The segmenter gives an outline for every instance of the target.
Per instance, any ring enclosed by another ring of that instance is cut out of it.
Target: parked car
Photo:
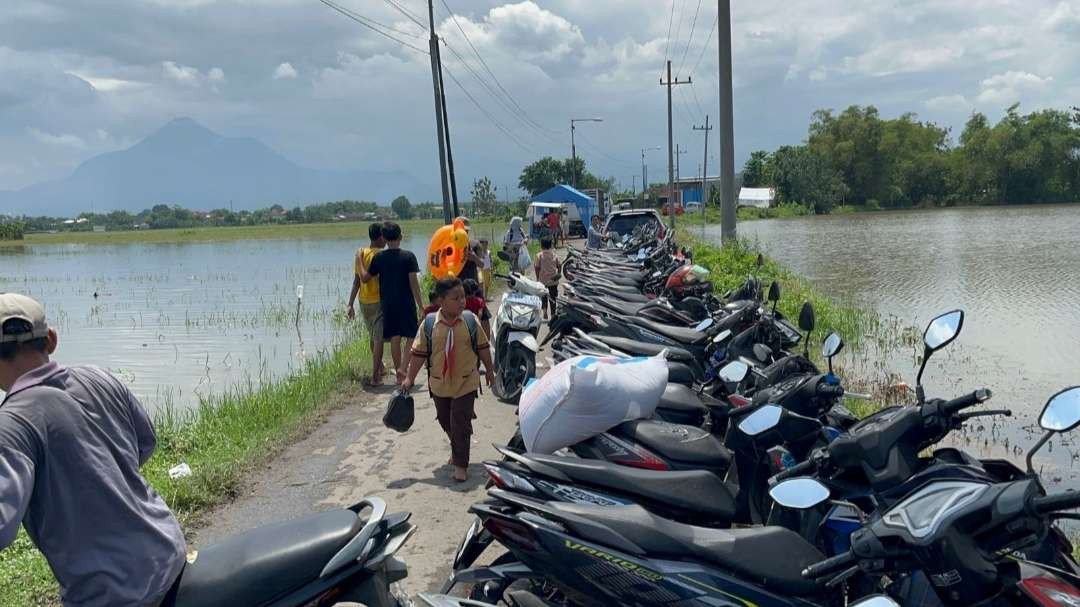
[[[652,223],[660,225],[660,235],[663,236],[663,221],[655,209],[634,209],[633,210],[617,211],[609,214],[604,225],[604,231],[614,238],[616,234],[620,236],[630,234],[640,225],[644,223]]]

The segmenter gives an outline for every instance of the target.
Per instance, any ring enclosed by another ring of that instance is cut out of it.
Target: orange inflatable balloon
[[[468,245],[468,238],[464,231],[456,229],[451,225],[445,225],[436,230],[429,244],[428,267],[429,271],[435,278],[440,279],[450,276],[457,276],[465,265],[465,252]],[[459,237],[459,233],[464,236],[464,240]]]

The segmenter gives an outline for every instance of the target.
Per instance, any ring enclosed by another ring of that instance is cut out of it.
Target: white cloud
[[[1080,8],[1073,3],[1062,1],[1057,4],[1047,17],[1044,22],[1048,29],[1066,34],[1075,36],[1080,34]]]
[[[199,70],[193,67],[180,65],[172,61],[164,61],[162,64],[164,75],[168,78],[179,83],[193,86],[198,84],[201,76]]]
[[[1021,101],[1025,94],[1042,90],[1048,87],[1053,79],[1052,77],[1043,77],[1024,71],[1009,71],[1004,73],[995,75],[983,80],[981,84],[982,90],[976,99],[980,102],[988,104],[992,103],[1005,104],[1010,104]]]
[[[144,86],[146,83],[114,78],[100,77],[91,76],[83,73],[72,71],[65,72],[90,84],[94,89],[100,92],[112,92]]]
[[[225,79],[225,74],[223,70],[218,67],[214,67],[209,70],[207,75],[208,79],[212,82],[223,82]]]
[[[27,130],[36,140],[49,145],[63,146],[83,149],[87,147],[85,141],[81,138],[73,134],[54,134],[43,131],[30,126]]]
[[[948,95],[934,97],[925,101],[924,104],[930,110],[955,112],[956,111],[969,110],[973,107],[971,103],[964,95],[958,94]]]
[[[288,62],[284,62],[278,65],[273,74],[273,79],[295,79],[298,75],[297,70]]]

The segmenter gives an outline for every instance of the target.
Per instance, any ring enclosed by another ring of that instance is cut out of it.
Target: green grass
[[[300,433],[314,424],[322,414],[340,401],[336,396],[344,389],[354,384],[371,365],[370,353],[365,334],[357,329],[343,345],[325,357],[309,361],[304,370],[286,379],[264,386],[248,385],[220,398],[200,404],[195,410],[185,413],[166,412],[155,419],[158,442],[157,450],[141,471],[175,513],[183,526],[187,527],[206,509],[235,497],[247,472],[271,457]],[[0,552],[0,605],[19,605],[56,604],[58,595],[55,582],[44,559],[21,530],[15,545]],[[182,462],[187,462],[194,472],[190,477],[175,480],[168,478],[168,469]]]
[[[812,287],[807,280],[784,268],[766,256],[762,255],[763,263],[759,269],[757,262],[759,251],[745,239],[724,247],[718,247],[702,241],[688,232],[693,227],[684,225],[687,231],[680,234],[680,240],[690,244],[694,261],[710,270],[709,278],[717,291],[722,293],[742,285],[750,274],[756,276],[767,286],[772,281],[777,281],[781,288],[781,298],[777,309],[795,324],[803,303],[809,301],[814,307],[816,323],[813,338],[818,342],[831,332],[837,331],[849,345],[857,345],[862,336],[876,324],[876,316],[852,304],[838,301],[822,294]]]
[[[214,227],[106,232],[68,232],[27,234],[22,241],[0,241],[0,247],[23,246],[41,244],[91,244],[215,242],[220,241],[276,239],[339,239],[350,238],[366,242],[368,222],[350,222],[346,223],[307,224],[278,224],[232,227]],[[441,220],[409,220],[399,222],[407,236],[416,232],[430,234],[442,224]],[[493,230],[498,233],[506,228],[504,224],[478,224],[473,228],[480,234],[487,234]]]

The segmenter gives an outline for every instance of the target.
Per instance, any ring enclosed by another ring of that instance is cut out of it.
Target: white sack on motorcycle
[[[668,381],[668,369],[663,352],[657,356],[628,358],[581,356],[568,359],[555,366],[525,389],[519,402],[519,425],[527,451],[548,454],[602,433],[627,420],[646,418],[652,415]]]

